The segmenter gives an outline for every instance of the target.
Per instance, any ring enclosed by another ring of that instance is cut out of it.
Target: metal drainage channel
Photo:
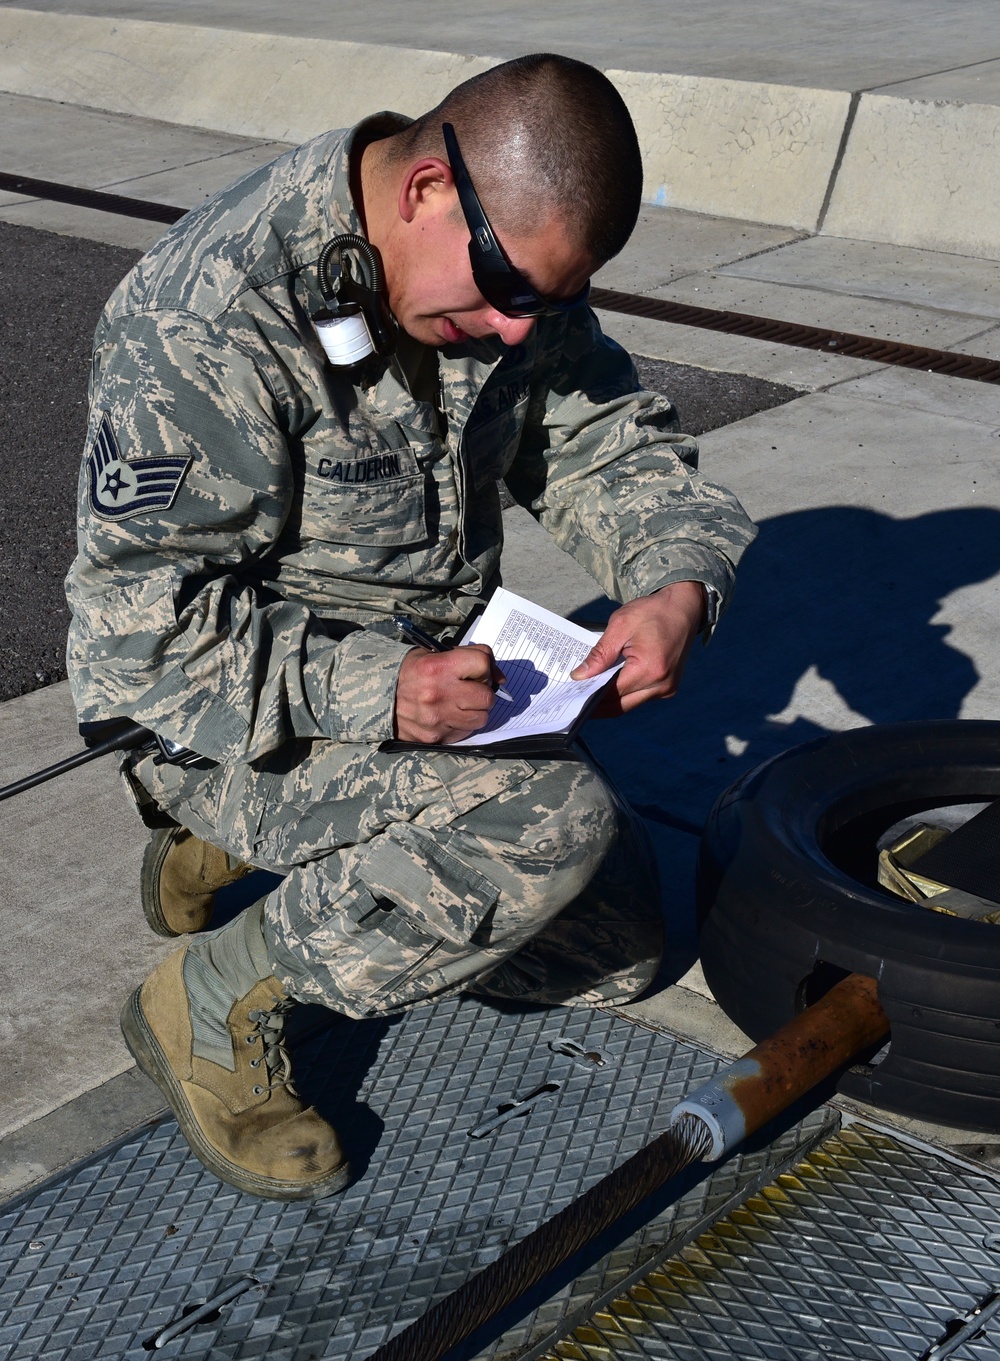
[[[532,1352],[533,1361],[604,1361],[620,1356],[692,1361],[945,1361],[995,1360],[1000,1352],[1000,1183],[980,1169],[925,1146],[859,1123],[845,1129],[693,1241],[622,1291],[614,1292],[552,1347]]]
[[[827,352],[871,361],[1000,385],[1000,361],[752,315],[671,302],[630,293],[594,287],[589,298],[593,307],[648,319],[728,333],[778,344]],[[187,213],[187,209],[0,172],[0,190],[171,225]]]
[[[0,1210],[0,1361],[89,1361],[98,1357],[142,1361],[151,1354],[230,1361],[266,1356],[272,1361],[365,1357],[663,1131],[674,1103],[721,1067],[715,1056],[607,1012],[581,1008],[510,1014],[465,997],[414,1010],[393,1021],[339,1021],[297,1044],[296,1066],[303,1090],[343,1132],[358,1179],[345,1194],[310,1206],[260,1201],[223,1186],[195,1161],[172,1119],[165,1119]],[[476,1356],[508,1360],[551,1345],[597,1300],[697,1234],[837,1128],[836,1116],[824,1109],[787,1128],[770,1146],[760,1140],[712,1171],[701,1164],[573,1266],[575,1278],[558,1274],[477,1346]]]

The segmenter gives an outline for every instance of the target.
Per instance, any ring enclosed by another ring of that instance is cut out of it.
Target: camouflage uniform
[[[629,356],[603,336],[589,309],[540,320],[524,343],[508,349],[496,338],[434,352],[403,336],[396,356],[353,383],[327,366],[309,316],[321,303],[314,267],[323,244],[337,232],[361,230],[349,193],[349,152],[357,131],[325,134],[258,170],[185,217],[144,257],[111,297],[96,332],[87,456],[80,477],[79,553],[66,584],[73,616],[67,656],[81,720],[130,716],[206,758],[186,771],[139,762],[133,777],[181,823],[236,854],[291,872],[267,904],[271,951],[290,990],[358,1015],[391,1009],[479,978],[501,993],[554,996],[620,996],[641,986],[654,967],[657,900],[648,847],[604,779],[585,760],[514,762],[430,752],[387,755],[377,745],[392,736],[395,684],[406,646],[392,634],[387,617],[403,611],[435,634],[457,628],[498,583],[503,524],[496,480],[504,476],[513,493],[614,598],[630,601],[676,580],[702,580],[724,601],[752,529],[734,497],[696,474],[696,445],[679,433],[671,404],[638,388]],[[405,122],[382,114],[360,128],[385,135]],[[599,886],[605,871],[619,905]]]

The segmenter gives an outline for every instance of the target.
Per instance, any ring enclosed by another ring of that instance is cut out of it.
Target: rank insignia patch
[[[125,462],[121,456],[108,414],[104,413],[88,457],[89,497],[92,510],[101,520],[116,521],[169,508],[192,461],[191,457],[173,456],[143,458]]]

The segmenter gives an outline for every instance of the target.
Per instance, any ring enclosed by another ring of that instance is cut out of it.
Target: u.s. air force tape
[[[147,457],[126,461],[122,458],[108,414],[104,412],[87,459],[90,504],[95,516],[106,521],[115,521],[168,509],[174,500],[183,478],[193,460],[186,456]]]

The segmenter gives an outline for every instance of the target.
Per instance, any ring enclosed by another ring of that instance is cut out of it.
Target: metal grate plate
[[[605,1361],[620,1356],[692,1361],[894,1361],[995,1360],[1000,1352],[1000,1311],[990,1307],[1000,1283],[1000,1182],[977,1169],[934,1151],[856,1124],[834,1138],[607,1305],[545,1353],[546,1361]]]
[[[606,1012],[587,1009],[508,1013],[465,997],[416,1010],[389,1021],[336,1023],[296,1044],[299,1085],[343,1134],[358,1180],[344,1195],[310,1206],[258,1201],[223,1186],[192,1157],[172,1118],[161,1122],[12,1205],[0,1215],[0,1361],[80,1361],[117,1356],[144,1361],[161,1331],[179,1322],[185,1330],[156,1351],[159,1356],[235,1361],[266,1356],[272,1361],[364,1357],[410,1321],[661,1131],[674,1101],[715,1072],[719,1061],[702,1051]],[[775,1145],[734,1159],[611,1251],[480,1352],[483,1357],[517,1356],[613,1284],[712,1220],[832,1128],[826,1112],[790,1129]],[[500,1105],[540,1093],[524,1110],[478,1138],[471,1133],[496,1118]],[[237,1295],[197,1323],[192,1310],[224,1292]]]

